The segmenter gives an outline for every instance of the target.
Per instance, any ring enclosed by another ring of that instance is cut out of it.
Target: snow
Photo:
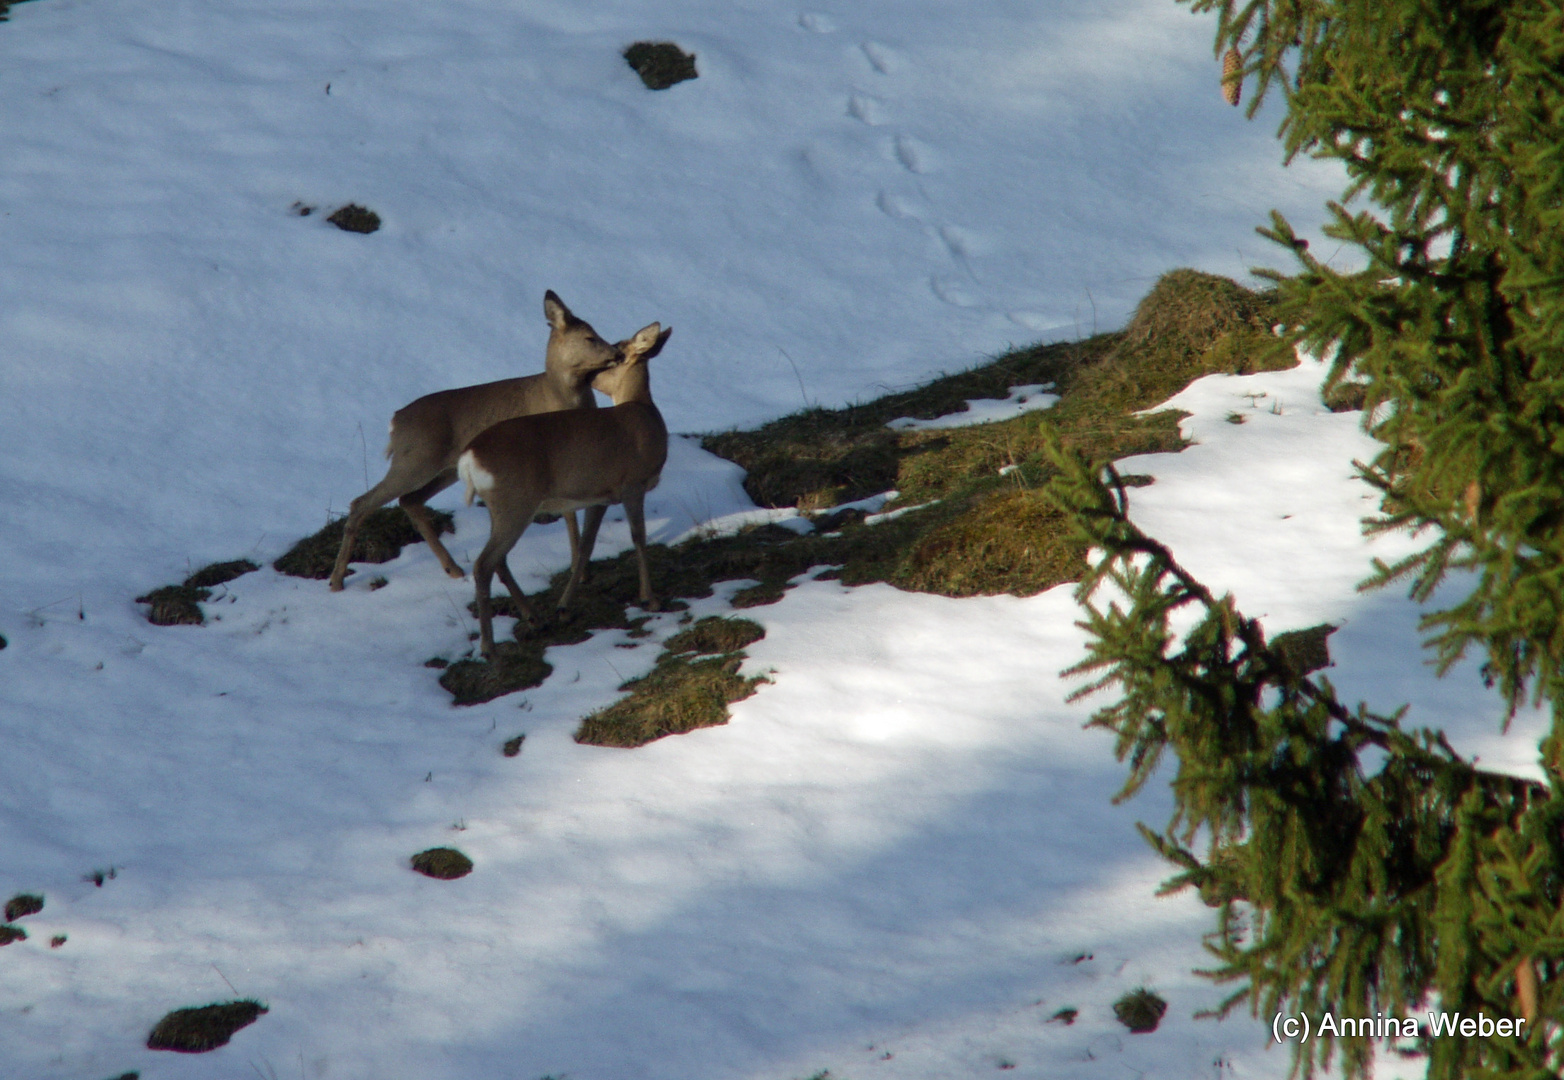
[[[886,425],[894,430],[912,431],[923,430],[939,430],[1011,419],[1030,412],[1050,408],[1059,400],[1058,395],[1042,393],[1054,384],[1031,384],[1011,387],[1006,399],[967,400],[967,410],[927,420],[903,417],[890,422]]]
[[[653,368],[653,390],[675,431],[713,431],[904,388],[1017,344],[1118,326],[1158,274],[1180,264],[1233,275],[1275,258],[1251,230],[1277,205],[1313,239],[1340,174],[1307,160],[1280,168],[1273,108],[1251,125],[1220,101],[1207,24],[1165,0],[1029,4],[874,0],[831,10],[709,0],[603,3],[35,0],[0,27],[6,153],[0,175],[0,635],[0,893],[41,892],[48,904],[0,954],[0,1077],[214,1077],[626,1078],[1062,1076],[1283,1077],[1288,1061],[1261,1020],[1193,1021],[1220,993],[1192,974],[1210,916],[1193,898],[1153,896],[1166,871],[1131,828],[1166,812],[1164,792],[1111,806],[1122,772],[1057,673],[1082,654],[1070,593],[959,600],[810,580],[750,615],[767,628],[743,669],[772,678],[726,725],[627,751],[577,746],[575,723],[650,665],[677,616],[655,615],[639,645],[614,631],[548,654],[556,673],[537,690],[458,710],[422,662],[468,649],[470,583],[449,581],[420,544],[339,593],[265,569],[216,590],[206,627],[152,628],[132,598],[216,559],[271,560],[377,478],[380,425],[424,392],[537,370],[547,287],[612,339],[656,319],[679,330]],[[1125,465],[1157,480],[1133,493],[1135,515],[1197,572],[1279,628],[1338,621],[1336,684],[1387,709],[1403,701],[1488,763],[1529,769],[1534,717],[1500,739],[1497,703],[1467,667],[1436,683],[1421,663],[1414,608],[1394,594],[1356,594],[1369,554],[1405,551],[1403,538],[1364,542],[1356,522],[1369,507],[1349,463],[1372,452],[1355,419],[1318,406],[1319,368],[1198,383],[1178,399],[1196,447]],[[646,516],[654,542],[767,518],[744,498],[739,470],[678,437]],[[191,1057],[144,1050],[147,1031],[167,1010],[252,995],[271,1010],[219,1052]],[[700,78],[656,94],[642,88],[617,51],[636,37],[672,38],[697,54]],[[529,529],[510,562],[528,588],[568,561],[559,524]],[[1140,984],[1171,1002],[1156,1035],[1127,1036],[1110,1004]],[[474,858],[471,876],[443,883],[410,872],[409,855],[448,843]],[[452,492],[455,557],[468,564],[487,536],[487,516]],[[337,231],[323,217],[348,201],[375,209],[385,224],[369,237]],[[605,526],[603,553],[629,545],[622,518]],[[691,611],[722,613],[737,581]],[[519,758],[497,748],[525,731]]]

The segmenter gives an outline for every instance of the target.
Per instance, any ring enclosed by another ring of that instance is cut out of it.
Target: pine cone
[[[1222,65],[1223,69],[1221,82],[1223,97],[1231,105],[1236,107],[1240,104],[1242,92],[1242,74],[1243,62],[1239,51],[1234,45],[1224,54]]]

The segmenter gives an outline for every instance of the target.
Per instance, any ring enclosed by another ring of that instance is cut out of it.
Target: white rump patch
[[[495,482],[494,477],[482,468],[471,450],[464,450],[459,457],[457,465],[458,476],[466,486],[466,504],[471,505],[476,494],[486,495],[492,488]]]

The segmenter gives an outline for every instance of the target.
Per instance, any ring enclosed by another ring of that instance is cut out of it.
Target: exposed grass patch
[[[245,574],[259,570],[259,565],[247,559],[239,559],[210,564],[189,576],[183,583],[187,587],[208,588],[227,583]]]
[[[148,620],[155,625],[203,625],[205,621],[199,603],[210,598],[212,588],[260,568],[247,558],[211,564],[194,572],[182,584],[162,587],[136,598],[136,602],[149,604]]]
[[[1155,1031],[1167,1009],[1166,1001],[1149,989],[1142,987],[1130,992],[1114,1004],[1115,1017],[1133,1033],[1149,1033]]]
[[[7,924],[0,924],[0,946],[7,945],[15,941],[24,940],[29,936],[23,928]]]
[[[1276,635],[1269,643],[1271,651],[1284,663],[1292,676],[1300,679],[1313,672],[1331,666],[1327,638],[1339,628],[1331,624],[1320,624],[1315,626]]]
[[[15,4],[25,2],[25,0],[0,0],[0,22],[7,21],[10,7]]]
[[[698,78],[694,54],[687,54],[677,45],[671,42],[653,42],[641,41],[628,46],[622,53],[628,65],[635,71],[650,90],[663,90],[683,81]]]
[[[1047,1022],[1052,1023],[1057,1022],[1062,1023],[1067,1026],[1073,1025],[1079,1014],[1079,1010],[1072,1007],[1066,1007],[1059,1010],[1053,1014]]]
[[[1365,407],[1367,398],[1367,385],[1359,382],[1343,381],[1332,387],[1322,395],[1322,402],[1333,412],[1361,411]]]
[[[699,654],[731,654],[765,637],[765,631],[759,624],[747,619],[710,616],[700,620],[690,627],[671,636],[663,645],[665,653],[672,655],[688,653]]]
[[[520,734],[506,741],[502,746],[502,755],[508,757],[514,757],[519,755],[526,737],[525,734]]]
[[[1032,346],[912,390],[836,410],[810,409],[751,430],[706,436],[705,448],[746,467],[745,489],[759,505],[820,507],[897,489],[900,505],[920,507],[870,525],[858,509],[820,513],[815,533],[801,535],[779,525],[764,525],[727,536],[647,549],[653,583],[661,597],[708,597],[717,582],[748,578],[759,582],[736,593],[734,607],[756,607],[780,600],[791,579],[821,564],[837,568],[821,574],[854,585],[883,581],[900,588],[950,595],[1034,594],[1077,578],[1085,563],[1050,505],[1037,492],[1049,478],[1044,432],[1097,461],[1183,449],[1176,410],[1138,416],[1205,374],[1281,369],[1297,362],[1271,332],[1271,299],[1224,278],[1181,269],[1165,275],[1140,304],[1127,330],[1072,343]],[[454,663],[441,681],[464,704],[537,685],[547,674],[542,648],[583,640],[591,629],[630,626],[626,610],[638,593],[633,552],[597,563],[575,610],[563,619],[524,630],[522,644],[504,646],[496,666],[470,660]],[[1053,382],[1061,400],[1051,409],[1000,422],[934,431],[892,431],[883,425],[904,415],[927,419],[964,409],[967,399],[1006,397],[1010,386]],[[551,611],[566,576],[561,572],[548,589],[528,598],[535,611]],[[495,611],[515,614],[501,597]]]
[[[193,1053],[207,1052],[227,1044],[234,1033],[253,1022],[268,1011],[267,1007],[253,1000],[240,1000],[194,1008],[185,1008],[170,1012],[157,1024],[149,1036],[146,1044],[149,1049]]]
[[[414,870],[426,876],[443,880],[453,880],[467,875],[473,870],[473,864],[469,858],[455,849],[442,847],[425,850],[411,857],[411,865]]]
[[[368,515],[356,538],[350,557],[353,562],[384,563],[396,558],[405,545],[421,542],[421,538],[405,512],[399,507],[383,507]],[[275,570],[292,576],[314,579],[329,579],[342,538],[346,519],[340,518],[329,523],[314,534],[301,540],[273,563]],[[438,533],[454,533],[454,517],[449,513],[431,509]]]
[[[44,897],[31,894],[18,894],[6,902],[4,909],[4,921],[10,923],[20,918],[40,912],[44,906]]]
[[[543,660],[543,651],[547,644],[532,637],[522,641],[496,641],[494,659],[489,661],[470,658],[461,659],[446,667],[439,680],[440,685],[453,695],[455,705],[468,705],[481,703],[509,693],[538,686],[552,673],[552,666]]]
[[[727,723],[729,704],[753,695],[765,676],[743,677],[737,673],[746,655],[741,649],[764,636],[764,628],[748,619],[706,617],[668,639],[653,671],[620,687],[631,695],[584,718],[575,736],[576,742],[602,746],[635,747],[668,735]]]
[[[380,228],[381,218],[373,211],[351,203],[336,210],[326,220],[344,231],[365,234],[373,233]]]

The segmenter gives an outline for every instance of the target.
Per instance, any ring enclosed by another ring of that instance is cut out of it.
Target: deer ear
[[[552,290],[548,290],[545,295],[544,302],[544,312],[547,320],[554,329],[562,331],[567,325],[576,320],[572,312]]]
[[[651,359],[659,351],[664,340],[659,323],[655,322],[643,328],[633,336],[625,350],[626,355],[641,360]]]

